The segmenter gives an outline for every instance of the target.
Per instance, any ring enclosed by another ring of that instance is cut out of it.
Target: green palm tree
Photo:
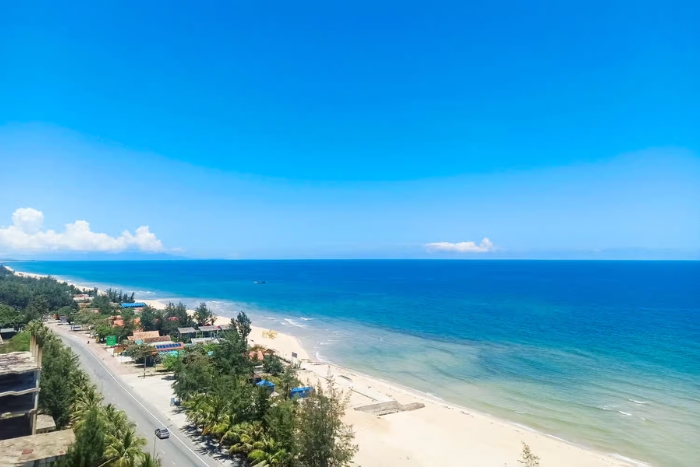
[[[225,414],[220,417],[220,420],[212,425],[209,430],[209,434],[213,436],[221,443],[226,433],[229,432],[233,425],[233,416],[229,414]]]
[[[161,466],[161,462],[159,457],[158,456],[154,457],[149,453],[144,453],[143,457],[138,465],[138,467],[159,467]]]
[[[129,429],[135,428],[135,423],[131,422],[124,411],[119,410],[112,404],[102,407],[102,416],[106,423],[108,433],[118,437],[124,433]]]
[[[207,435],[211,434],[218,437],[214,432],[221,432],[225,427],[219,426],[222,422],[224,417],[228,402],[225,398],[214,394],[196,394],[182,404],[185,408],[188,420],[195,425],[202,428],[202,434]]]
[[[48,328],[40,321],[36,320],[29,322],[25,328],[36,340],[39,346],[43,346],[47,339],[53,336]]]
[[[253,466],[260,467],[275,466],[280,467],[289,465],[292,456],[284,449],[282,445],[271,438],[267,438],[257,442],[254,444],[255,448],[248,455],[248,459],[252,464]]]
[[[105,456],[108,460],[101,465],[108,465],[111,467],[128,467],[139,464],[143,458],[144,454],[141,449],[147,444],[145,440],[137,435],[133,427],[129,427],[122,433],[118,436],[111,434],[106,435],[107,445],[105,452]]]
[[[201,426],[210,418],[210,414],[212,411],[211,396],[204,394],[196,394],[182,404],[185,409],[188,420],[196,426]]]
[[[231,446],[231,453],[247,455],[252,451],[259,447],[255,444],[264,440],[264,431],[261,422],[254,422],[252,423],[243,423],[236,426],[233,432],[232,437],[234,441]]]
[[[79,427],[82,421],[90,410],[95,409],[101,409],[102,396],[96,390],[95,386],[89,385],[77,390],[78,391],[72,407],[71,423],[77,428]]]

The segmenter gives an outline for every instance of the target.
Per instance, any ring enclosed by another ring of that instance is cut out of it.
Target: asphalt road
[[[222,467],[221,463],[206,453],[206,446],[195,443],[175,426],[171,425],[169,420],[149,404],[130,391],[128,385],[122,381],[119,375],[113,374],[107,366],[102,363],[101,358],[85,345],[84,335],[76,336],[58,331],[57,335],[79,356],[83,368],[103,395],[105,404],[112,403],[118,408],[125,411],[129,418],[136,423],[139,434],[147,439],[148,445],[148,452],[153,453],[155,448],[156,454],[160,457],[163,467],[182,466],[199,466]],[[155,438],[154,434],[155,428],[166,427],[170,430],[170,438],[162,440]]]

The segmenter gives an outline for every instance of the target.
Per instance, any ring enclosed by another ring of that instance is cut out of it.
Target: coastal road
[[[118,408],[125,411],[128,416],[137,426],[138,433],[146,439],[148,452],[153,453],[155,448],[156,454],[160,457],[163,467],[183,466],[198,466],[221,467],[223,464],[206,453],[206,447],[195,443],[175,426],[159,411],[131,391],[126,383],[106,365],[102,361],[102,357],[86,345],[85,336],[70,334],[61,330],[57,330],[56,334],[77,354],[84,369],[104,397],[104,402],[113,404]],[[170,430],[170,438],[162,440],[155,438],[154,434],[155,428],[166,427]],[[230,465],[230,461],[225,463]]]

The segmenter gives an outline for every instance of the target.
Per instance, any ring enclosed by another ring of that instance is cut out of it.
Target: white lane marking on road
[[[150,415],[162,426],[166,426],[152,413],[137,399],[132,395],[130,391],[125,388],[117,379],[114,375],[99,359],[93,352],[89,347],[84,347],[93,357],[104,369],[121,388],[138,404]],[[173,432],[173,437],[176,439],[199,460],[201,461],[203,465],[209,467],[209,465],[188,446],[176,435]],[[72,340],[82,346],[79,341],[71,336],[67,336]]]

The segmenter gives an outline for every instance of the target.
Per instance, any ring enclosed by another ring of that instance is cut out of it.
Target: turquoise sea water
[[[259,324],[299,336],[310,351],[321,358],[543,431],[574,442],[660,466],[677,467],[700,466],[700,262],[490,261],[173,261],[111,262],[30,262],[9,264],[21,271],[43,273],[103,287],[114,286],[136,291],[137,297],[181,299],[189,305],[206,299],[222,317],[243,309]]]

